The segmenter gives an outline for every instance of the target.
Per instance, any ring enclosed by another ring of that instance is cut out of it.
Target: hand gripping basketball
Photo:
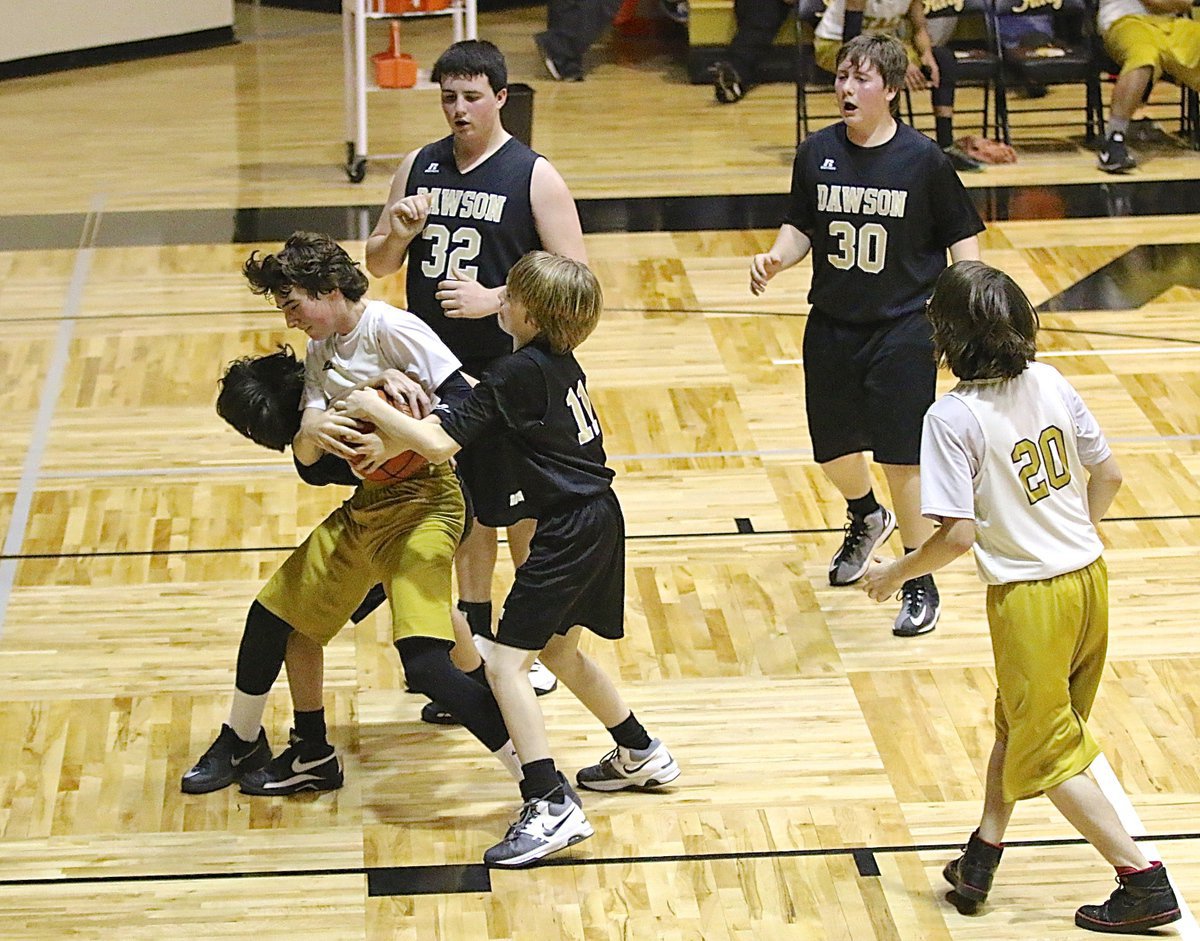
[[[369,481],[398,481],[408,479],[425,467],[428,463],[427,459],[415,451],[407,450],[390,459],[375,471],[365,475],[358,475]],[[401,400],[397,401],[388,396],[383,389],[376,389],[377,394],[392,406],[412,418],[412,412],[406,401]],[[360,420],[360,425],[363,432],[368,433],[375,430],[375,426],[370,422]],[[352,469],[359,473],[352,463]]]

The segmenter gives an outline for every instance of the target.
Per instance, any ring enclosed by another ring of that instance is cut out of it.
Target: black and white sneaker
[[[689,18],[689,0],[660,0],[660,7],[666,17],[678,24],[683,25],[687,25]]]
[[[289,745],[282,753],[254,772],[243,776],[240,782],[240,790],[244,793],[255,795],[289,795],[304,791],[325,791],[343,787],[344,779],[341,762],[332,746],[323,746],[328,751],[319,751],[315,754],[304,748],[304,743],[292,730],[289,736]]]
[[[943,148],[943,152],[946,154],[955,170],[963,172],[975,172],[983,170],[983,164],[968,154],[955,144]]]
[[[546,70],[550,77],[556,81],[582,81],[584,76],[580,64],[570,63],[555,58],[551,52],[546,42],[546,34],[537,34],[534,38],[538,51]]]
[[[512,868],[522,867],[592,836],[594,831],[578,803],[567,792],[561,783],[550,795],[525,801],[516,821],[510,826],[503,840],[486,850],[483,859],[486,866]]]
[[[894,622],[893,634],[902,637],[912,637],[933,631],[940,616],[940,596],[931,574],[905,581],[898,596],[901,601],[901,608]]]
[[[871,561],[874,550],[886,540],[895,529],[895,521],[891,512],[881,506],[877,510],[865,516],[858,516],[850,512],[846,513],[848,521],[844,528],[843,543],[833,557],[829,567],[829,583],[834,586],[850,585],[859,580],[865,573]]]
[[[201,794],[221,789],[239,780],[247,774],[260,769],[270,761],[271,751],[265,732],[261,727],[257,740],[252,743],[243,742],[228,724],[223,724],[217,738],[191,769],[182,776],[181,789],[184,793]]]
[[[724,104],[736,103],[744,97],[746,89],[742,78],[732,63],[722,60],[714,63],[708,70],[713,79],[714,95],[718,102]]]
[[[653,739],[649,748],[639,751],[617,746],[602,758],[598,764],[580,769],[576,776],[576,783],[583,788],[596,791],[612,791],[628,789],[646,790],[661,787],[675,780],[681,772],[675,760],[664,744],[659,739]]]
[[[1107,137],[1098,155],[1098,168],[1109,173],[1124,173],[1136,167],[1137,161],[1130,153],[1127,147],[1124,134],[1116,131]]]
[[[461,724],[457,718],[444,706],[434,699],[423,706],[420,716],[421,721],[431,724],[448,726]]]

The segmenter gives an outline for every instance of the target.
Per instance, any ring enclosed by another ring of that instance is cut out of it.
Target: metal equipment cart
[[[368,73],[368,53],[366,47],[367,23],[372,20],[417,19],[448,16],[452,19],[454,42],[477,38],[477,21],[476,0],[453,0],[444,9],[388,12],[386,0],[342,0],[345,116],[346,128],[346,160],[344,168],[349,180],[358,184],[365,176],[368,160],[372,156],[368,150],[367,113],[367,93],[381,90]],[[375,154],[376,158],[395,155]],[[392,10],[403,4],[392,3]]]

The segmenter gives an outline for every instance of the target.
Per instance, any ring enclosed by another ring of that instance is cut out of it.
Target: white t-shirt
[[[975,557],[980,577],[989,585],[1044,579],[1083,568],[1100,556],[1103,547],[1088,514],[1086,469],[1107,459],[1111,452],[1097,422],[1072,386],[1052,366],[1034,362],[1015,379],[962,382],[931,406],[924,419],[921,453],[921,502],[923,514],[933,518],[973,519],[976,525]]]
[[[305,389],[301,407],[325,409],[333,397],[375,377],[387,369],[398,369],[418,381],[430,396],[461,364],[429,326],[413,314],[380,301],[368,301],[358,323],[351,332],[343,335],[336,334],[324,340],[308,342],[305,364]]]
[[[1122,17],[1132,15],[1153,15],[1149,9],[1139,0],[1100,0],[1098,15],[1099,28],[1101,33],[1106,32],[1111,25]]]
[[[876,31],[907,38],[912,34],[907,19],[907,12],[911,4],[911,0],[867,0],[863,21],[863,32]],[[823,13],[814,34],[823,39],[839,41],[843,39],[843,29],[846,0],[830,0]]]

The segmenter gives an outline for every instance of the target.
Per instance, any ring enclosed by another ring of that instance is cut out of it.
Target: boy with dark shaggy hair
[[[445,463],[427,466],[403,481],[361,481],[349,499],[329,515],[283,563],[250,606],[238,656],[231,714],[213,744],[181,780],[185,793],[205,793],[238,782],[245,793],[274,795],[341,787],[342,765],[327,739],[322,698],[323,647],[359,606],[371,586],[382,582],[391,607],[393,636],[410,689],[438,697],[511,772],[516,773],[515,752],[492,692],[454,667],[448,654],[456,639],[451,619],[450,570],[464,524],[465,508],[461,488]],[[325,458],[344,459],[362,474],[354,448],[370,438],[353,419],[328,408],[338,397],[365,386],[383,370],[394,370],[389,389],[406,394],[421,415],[434,397],[461,398],[469,390],[456,359],[427,326],[407,312],[365,298],[367,279],[343,249],[326,236],[297,232],[278,254],[252,254],[242,269],[255,294],[271,294],[289,326],[301,328],[310,336],[299,397],[295,400],[297,370],[285,352],[236,364],[221,388],[222,414],[235,417],[238,430],[271,447],[279,446],[303,405],[291,447],[301,475]],[[273,759],[261,721],[268,693],[286,661],[297,720],[287,749]],[[267,394],[256,368],[281,385]]]
[[[1075,915],[1076,926],[1099,932],[1139,933],[1180,919],[1179,907],[1162,862],[1149,862],[1126,831],[1111,803],[1086,771],[1101,751],[1086,725],[1104,666],[1108,629],[1107,573],[1096,528],[1120,487],[1122,476],[1096,421],[1073,388],[1053,367],[1035,361],[1038,318],[1027,297],[1007,274],[974,260],[951,265],[938,279],[928,310],[936,355],[961,381],[925,415],[921,454],[921,511],[941,526],[917,551],[892,562],[875,561],[864,577],[864,588],[874,601],[887,600],[904,580],[937,570],[973,547],[979,575],[987,584],[987,612],[998,685],[995,713],[996,739],[988,764],[982,818],[961,856],[944,867],[960,908],[972,911],[986,899],[1003,850],[1001,842],[1016,801],[1045,794],[1074,827],[1116,868],[1118,887],[1104,904],[1082,906]]]

